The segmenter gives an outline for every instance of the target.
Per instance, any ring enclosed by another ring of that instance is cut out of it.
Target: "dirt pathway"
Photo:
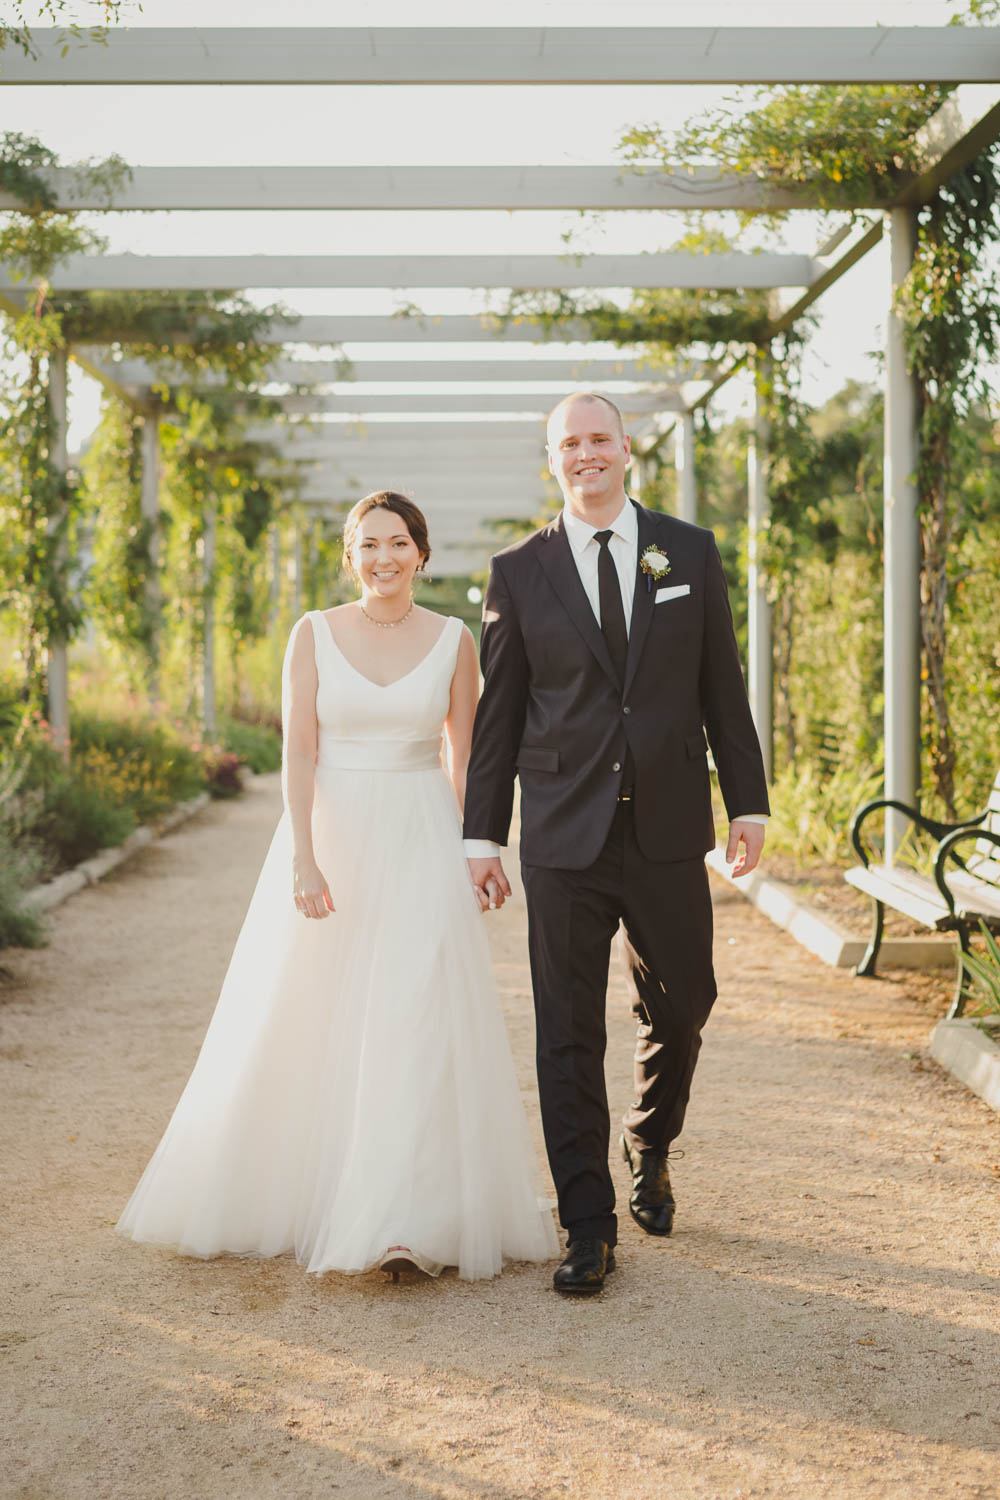
[[[475,1500],[562,1496],[744,1500],[754,1497],[992,1497],[1000,1493],[1000,1130],[996,1116],[924,1059],[932,1015],[907,980],[871,986],[821,966],[730,891],[716,889],[720,999],[707,1036],[675,1184],[681,1206],[673,1239],[650,1241],[625,1216],[619,1267],[600,1300],[567,1302],[550,1291],[550,1268],[512,1268],[495,1282],[468,1286],[454,1277],[392,1288],[381,1276],[308,1278],[291,1260],[195,1262],[124,1243],[111,1228],[160,1134],[196,1055],[278,809],[275,779],[262,778],[242,802],[216,806],[56,913],[50,949],[3,956],[14,976],[0,986],[2,1209],[0,1493],[23,1500],[306,1500],[326,1496]],[[510,1029],[535,1122],[523,901],[491,925]],[[617,979],[609,1007],[609,1083],[616,1114],[628,1098],[631,1020]]]

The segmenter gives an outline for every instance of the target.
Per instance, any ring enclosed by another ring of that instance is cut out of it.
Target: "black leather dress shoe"
[[[630,1214],[644,1231],[655,1236],[669,1236],[673,1226],[675,1203],[669,1177],[667,1152],[638,1152],[631,1147],[626,1136],[622,1135],[621,1142],[624,1159],[632,1171],[633,1186],[629,1201]]]
[[[613,1248],[599,1238],[581,1238],[569,1242],[566,1258],[554,1273],[553,1284],[556,1290],[568,1294],[591,1294],[599,1292],[602,1288],[606,1274],[612,1271],[615,1265]]]

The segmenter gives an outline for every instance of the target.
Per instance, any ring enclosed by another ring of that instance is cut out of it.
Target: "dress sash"
[[[316,762],[318,768],[367,771],[417,771],[441,768],[442,739],[439,735],[431,739],[417,740],[354,740],[322,737]]]

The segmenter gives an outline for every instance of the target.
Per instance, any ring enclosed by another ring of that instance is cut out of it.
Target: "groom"
[[[743,875],[760,859],[768,804],[762,758],[747,699],[719,555],[711,532],[645,509],[628,498],[624,486],[631,448],[617,407],[601,395],[580,393],[561,400],[547,420],[548,463],[562,490],[565,508],[551,524],[493,557],[484,608],[481,656],[484,678],[467,777],[464,831],[472,881],[486,897],[510,895],[497,847],[507,843],[516,775],[521,787],[521,860],[527,902],[542,1122],[569,1252],[553,1278],[557,1291],[595,1293],[614,1266],[615,1199],[608,1161],[610,1122],[604,1075],[606,990],[611,942],[622,921],[636,1022],[635,1101],[626,1114],[621,1145],[633,1176],[629,1211],[647,1234],[669,1235],[675,1206],[667,1166],[670,1143],[680,1134],[704,1024],[717,994],[712,964],[712,909],[703,855],[714,846],[706,731],[730,822],[727,857]]]

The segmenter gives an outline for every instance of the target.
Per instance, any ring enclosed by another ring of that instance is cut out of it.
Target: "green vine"
[[[991,268],[1000,239],[1000,148],[993,146],[950,180],[919,215],[916,261],[899,297],[910,364],[919,384],[922,410],[919,479],[922,554],[921,611],[926,726],[935,793],[951,816],[955,814],[955,748],[949,712],[946,644],[950,593],[968,519],[967,496],[975,457],[967,419],[973,408],[991,409],[983,366],[1000,348],[1000,287]],[[570,293],[518,293],[501,314],[504,319],[531,319],[546,333],[580,320],[592,337],[644,349],[651,366],[687,356],[742,356],[770,347],[767,375],[758,364],[757,380],[771,427],[770,493],[772,510],[763,556],[775,610],[775,647],[778,683],[788,682],[796,628],[790,586],[797,562],[808,556],[832,561],[841,545],[877,545],[882,525],[872,498],[874,476],[865,472],[854,431],[844,450],[814,431],[812,414],[797,392],[804,324],[773,338],[766,295],[636,291],[625,307]],[[752,176],[779,189],[801,189],[818,209],[831,211],[891,204],[925,162],[923,128],[951,91],[935,84],[894,87],[816,86],[758,90],[748,112],[731,99],[672,136],[655,125],[636,125],[620,141],[623,159],[636,169],[710,160],[726,172]],[[838,473],[847,489],[853,463],[855,493],[863,496],[861,537],[831,497],[830,476]],[[739,249],[752,215],[744,214],[739,238],[729,242],[710,229],[687,235],[672,249]],[[1000,11],[998,0],[975,0],[955,23],[992,21]],[[793,709],[782,699],[789,759],[796,754]]]
[[[204,594],[201,582],[195,588],[191,555],[199,544],[205,503],[219,508],[219,554],[239,583],[228,591],[233,624],[246,636],[261,627],[260,590],[252,581],[260,538],[273,509],[274,489],[258,472],[273,450],[244,442],[245,411],[266,412],[274,405],[255,393],[280,349],[263,341],[265,329],[282,309],[256,306],[231,292],[54,294],[46,279],[64,255],[100,249],[104,242],[54,202],[47,174],[60,165],[53,153],[33,138],[11,134],[0,137],[0,185],[23,205],[0,218],[0,254],[33,284],[23,306],[3,308],[8,353],[0,386],[0,476],[3,480],[4,541],[0,546],[0,608],[10,613],[21,643],[27,695],[34,703],[44,698],[47,649],[52,641],[71,639],[81,622],[80,586],[105,639],[121,647],[138,677],[156,666],[157,640],[152,568],[153,524],[141,516],[140,418],[111,399],[85,465],[96,569],[89,583],[73,576],[71,542],[81,502],[73,479],[52,466],[53,431],[48,396],[48,365],[57,350],[83,343],[103,344],[114,354],[146,361],[158,378],[150,406],[163,412],[165,441],[176,449],[165,523],[175,529],[167,554],[181,593],[165,614],[191,634],[192,598]],[[127,170],[119,158],[76,169],[79,180],[102,183],[111,195]],[[191,386],[206,374],[223,375],[225,384],[195,398]]]
[[[949,604],[957,574],[955,560],[970,520],[966,480],[977,459],[968,419],[974,408],[991,409],[991,394],[984,370],[1000,348],[1000,283],[993,267],[1000,242],[1000,145],[995,144],[953,177],[920,214],[915,263],[899,294],[908,359],[919,386],[921,398],[921,456],[918,474],[921,538],[921,633],[926,690],[925,721],[935,790],[951,818],[957,817],[955,787],[956,754],[948,694],[947,635]]]
[[[127,0],[84,0],[84,9],[99,12],[101,23],[89,25],[76,19],[76,7],[67,0],[39,0],[35,7],[42,19],[63,27],[61,50],[64,57],[73,42],[105,43],[107,37],[109,24],[119,19],[123,8],[128,8]],[[10,19],[0,18],[0,57],[7,46],[14,46],[29,57],[37,57],[31,26],[27,21],[23,0],[10,0]]]

